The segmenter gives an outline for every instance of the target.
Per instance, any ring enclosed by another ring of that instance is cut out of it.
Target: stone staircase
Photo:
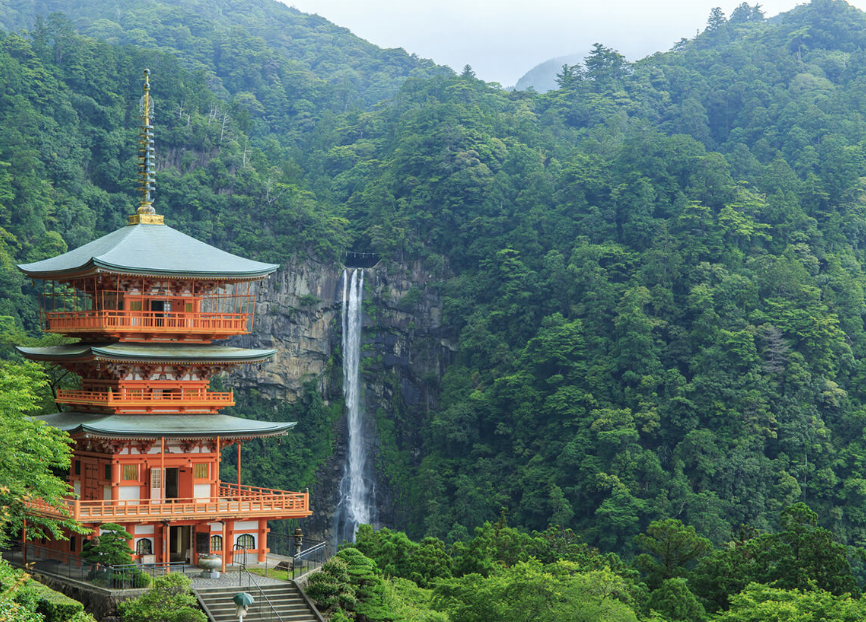
[[[244,622],[307,622],[322,622],[322,618],[296,586],[292,582],[279,585],[264,585],[260,588],[252,587],[228,587],[194,588],[200,603],[212,622],[237,622],[236,607],[231,598],[241,591],[247,591],[255,598],[255,602],[250,608],[248,613],[244,618]],[[268,598],[263,598],[259,590]],[[268,600],[273,607],[268,605]]]

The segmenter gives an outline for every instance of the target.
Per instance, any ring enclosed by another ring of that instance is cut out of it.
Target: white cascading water
[[[335,530],[338,543],[344,541],[353,541],[359,524],[371,524],[374,519],[372,505],[372,487],[368,481],[365,430],[361,397],[360,361],[361,357],[362,306],[364,274],[362,269],[352,271],[350,280],[347,270],[343,271],[342,339],[343,359],[343,390],[347,412],[348,442],[347,457],[339,489],[339,500],[335,516]]]

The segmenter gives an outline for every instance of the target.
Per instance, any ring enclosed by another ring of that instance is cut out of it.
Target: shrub
[[[191,582],[189,578],[179,573],[171,573],[156,579],[151,590],[137,598],[120,604],[118,609],[122,622],[208,622],[205,614],[197,608],[197,601],[190,588]]]

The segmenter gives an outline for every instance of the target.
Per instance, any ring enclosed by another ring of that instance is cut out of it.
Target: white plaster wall
[[[136,501],[140,499],[140,486],[136,485],[134,486],[118,486],[119,492],[118,496],[119,500],[132,501]]]
[[[235,521],[234,526],[234,531],[244,531],[253,530],[257,531],[259,526],[257,521]]]

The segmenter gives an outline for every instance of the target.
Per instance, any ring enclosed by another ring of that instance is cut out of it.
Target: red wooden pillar
[[[171,552],[170,531],[170,525],[167,521],[163,523],[164,527],[164,533],[163,537],[164,545],[164,556],[163,560],[166,564],[166,572],[170,572],[170,563],[171,561],[170,556]]]
[[[223,544],[222,561],[222,565],[221,570],[223,573],[226,572],[226,565],[229,553],[229,543],[227,529],[227,521],[221,521],[222,525],[222,540]]]
[[[221,450],[221,446],[220,437],[218,436],[216,440],[216,451],[214,475],[214,485],[212,488],[212,497],[219,497],[220,493],[219,489],[220,485],[220,472]]]
[[[161,466],[160,489],[160,504],[166,504],[165,493],[165,480],[166,476],[165,467],[165,436],[160,437],[160,452]]]
[[[111,480],[110,484],[111,488],[111,499],[114,505],[119,499],[119,487],[121,467],[119,462],[115,457],[111,464]]]
[[[267,527],[267,519],[259,519],[258,532],[258,562],[266,562],[269,549],[267,548],[267,534],[269,530]]]

